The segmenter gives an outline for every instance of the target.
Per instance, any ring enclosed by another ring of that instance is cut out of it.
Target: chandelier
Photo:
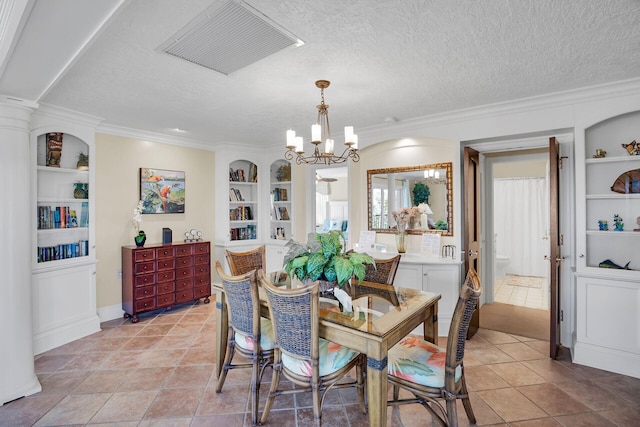
[[[316,124],[312,125],[311,138],[311,143],[314,147],[313,152],[310,156],[304,156],[303,138],[295,135],[295,130],[288,130],[286,134],[286,147],[285,158],[288,160],[295,158],[296,164],[337,164],[345,162],[350,158],[355,162],[359,161],[358,148],[358,139],[352,126],[345,126],[345,140],[344,144],[346,147],[339,157],[334,152],[334,140],[332,139],[329,121],[328,112],[329,105],[326,105],[324,99],[324,89],[330,86],[329,80],[319,80],[314,83],[321,91],[321,103],[317,106],[318,112]],[[324,140],[324,147],[321,146]]]

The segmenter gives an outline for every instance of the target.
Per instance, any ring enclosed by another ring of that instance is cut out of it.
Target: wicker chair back
[[[242,275],[236,276],[228,276],[223,270],[218,260],[216,264],[217,271],[222,283],[225,293],[227,304],[229,308],[229,324],[237,331],[250,336],[254,336],[254,317],[259,315],[256,305],[259,301],[255,271],[251,271]]]
[[[256,271],[260,269],[264,269],[266,266],[266,255],[265,246],[262,245],[252,250],[243,252],[233,252],[226,249],[226,258],[232,275],[241,275],[252,271]]]
[[[304,288],[292,289],[279,288],[266,281],[262,281],[262,286],[266,292],[274,329],[274,337],[281,350],[291,356],[308,360],[318,357],[317,345],[313,344],[318,342],[318,319],[319,282],[314,282]]]

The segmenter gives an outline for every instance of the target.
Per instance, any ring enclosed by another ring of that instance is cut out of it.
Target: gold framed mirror
[[[452,182],[452,162],[441,163],[402,167],[367,170],[368,212],[368,229],[374,231],[382,233],[395,233],[397,229],[397,223],[394,219],[394,214],[402,210],[410,210],[413,215],[408,223],[407,234],[421,234],[425,232],[437,232],[445,236],[453,236],[453,205]]]

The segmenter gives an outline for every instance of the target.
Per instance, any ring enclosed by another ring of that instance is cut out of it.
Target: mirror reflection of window
[[[394,232],[397,225],[391,214],[395,210],[416,208],[409,219],[407,232],[414,234],[418,234],[428,230],[435,230],[447,236],[453,236],[453,210],[451,202],[452,198],[451,192],[452,186],[451,176],[452,162],[435,164],[368,170],[367,177],[369,204],[369,230],[374,230],[380,232]]]

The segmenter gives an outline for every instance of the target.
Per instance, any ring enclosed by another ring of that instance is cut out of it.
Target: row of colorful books
[[[47,229],[72,228],[79,227],[88,227],[88,203],[83,201],[79,219],[75,209],[72,209],[68,206],[38,206],[38,229],[44,230]]]
[[[286,207],[282,206],[278,207],[279,206],[275,206],[274,209],[274,216],[276,220],[290,220],[290,218]]]
[[[230,240],[252,240],[257,238],[256,231],[256,225],[251,224],[246,227],[238,228],[230,228]]]
[[[287,190],[286,188],[281,188],[275,187],[272,192],[274,202],[275,201],[288,201]]]
[[[253,216],[250,206],[239,206],[233,209],[230,209],[229,214],[229,219],[232,221],[238,221],[253,220]]]
[[[42,247],[38,247],[37,254],[37,261],[38,263],[77,257],[87,256],[89,252],[88,240],[81,240],[76,243],[60,244],[52,246]]]

